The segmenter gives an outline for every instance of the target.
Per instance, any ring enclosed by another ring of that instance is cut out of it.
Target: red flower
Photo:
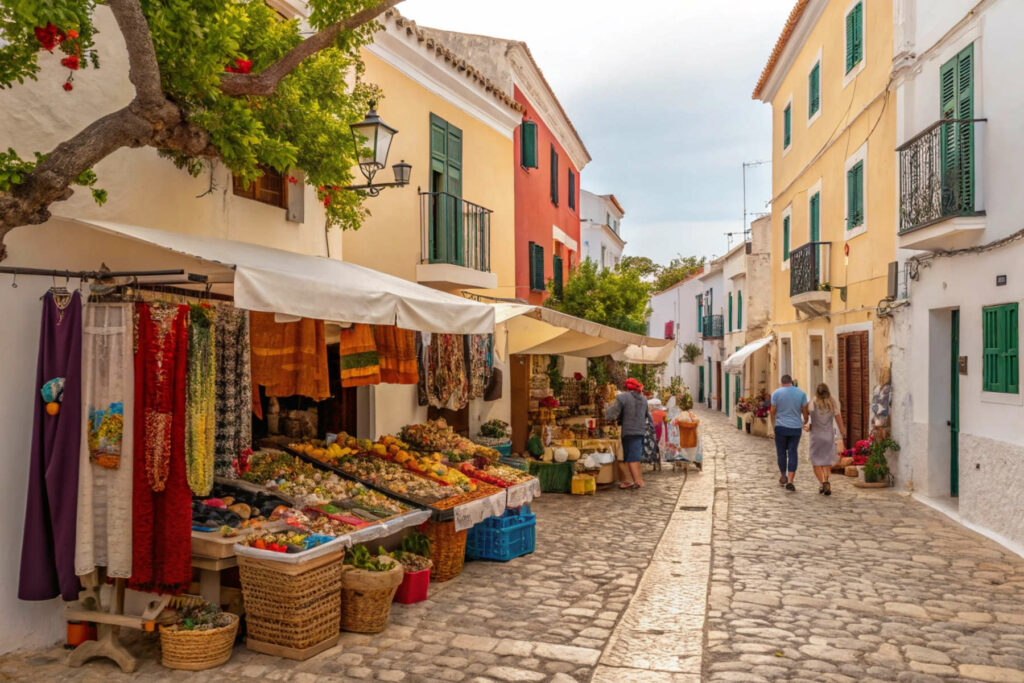
[[[73,89],[73,85],[70,81],[66,81],[62,86],[65,91],[69,92]]]
[[[325,196],[327,197],[324,197],[323,204],[325,208],[330,206],[331,200],[329,196]]]
[[[225,71],[236,73],[247,74],[251,72],[252,65],[252,61],[240,58],[235,58],[235,65],[229,65],[225,67]]]
[[[574,379],[578,381],[583,380],[584,378],[581,372],[575,372],[574,375]]]
[[[67,39],[72,40],[78,37],[80,35],[79,34],[76,30],[72,29],[67,32],[66,37]]]
[[[287,181],[292,184],[297,184],[297,179],[293,176],[288,176]]]
[[[80,65],[78,55],[73,54],[66,57],[61,60],[61,65],[66,67],[71,70],[78,70]]]
[[[52,23],[48,22],[45,27],[36,26],[34,29],[35,36],[37,40],[44,49],[51,51],[64,40],[65,36]]]

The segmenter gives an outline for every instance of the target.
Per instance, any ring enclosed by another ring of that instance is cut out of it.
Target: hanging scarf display
[[[177,593],[188,588],[191,581],[191,494],[187,481],[185,461],[186,391],[189,307],[139,303],[136,307],[136,323],[133,502],[132,547],[132,575],[128,585],[135,590]]]
[[[483,398],[490,376],[491,367],[490,362],[491,335],[466,335],[468,375],[469,386],[468,391],[468,399],[474,399]]]
[[[420,407],[429,405],[429,399],[427,387],[427,376],[429,364],[430,333],[425,333],[415,332],[415,350],[417,361],[417,403]]]
[[[319,401],[330,396],[325,330],[323,321],[304,318],[295,322],[277,323],[273,313],[250,312],[251,373],[253,385],[264,385],[266,396],[281,397],[300,395]]]
[[[448,408],[459,411],[468,404],[468,381],[465,365],[464,343],[461,335],[433,334],[428,360],[427,389],[430,405],[436,408]]]
[[[132,511],[134,374],[132,350],[132,304],[110,303],[89,303],[84,308],[82,355],[83,436],[80,449],[75,560],[75,573],[80,576],[89,574],[97,567],[106,567],[108,577],[129,578],[132,571]]]
[[[373,331],[380,363],[381,382],[395,384],[414,384],[418,382],[419,369],[416,334],[414,331],[401,329],[395,326],[374,326]]]
[[[31,393],[34,406],[30,472],[21,559],[18,598],[25,600],[46,600],[60,595],[66,600],[78,599],[79,582],[75,572],[75,545],[79,459],[82,432],[81,397],[82,302],[78,292],[56,295],[48,291],[44,296],[36,381]]]
[[[234,471],[230,463],[243,451],[251,448],[252,412],[251,398],[249,333],[247,312],[226,305],[218,308],[215,323],[216,375],[216,398],[215,473],[222,476],[231,475]]]
[[[339,338],[341,387],[354,387],[380,384],[381,380],[381,367],[372,326],[365,324],[354,324],[347,328],[340,329]]]
[[[212,491],[214,471],[215,421],[216,417],[215,390],[216,353],[214,331],[214,310],[200,305],[191,305],[190,310],[190,322],[188,327],[187,378],[186,408],[187,412],[185,450],[188,485],[195,495],[207,496]]]

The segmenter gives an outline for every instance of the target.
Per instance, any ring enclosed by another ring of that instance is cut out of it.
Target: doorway
[[[782,338],[780,341],[780,350],[779,377],[775,378],[777,382],[781,376],[788,375],[792,376],[792,344],[790,338]]]
[[[869,420],[869,333],[865,331],[838,335],[837,342],[839,393],[840,408],[847,425],[846,448],[850,448],[858,441],[867,439],[870,433]]]
[[[703,404],[705,400],[705,369],[702,365],[699,369],[699,381],[698,396],[697,403]]]
[[[808,392],[814,392],[820,384],[824,382],[823,365],[823,337],[820,335],[811,335],[809,338],[810,354],[810,368]]]
[[[960,313],[958,309],[951,312],[950,330],[951,334],[951,371],[950,394],[950,417],[948,423],[950,430],[950,497],[958,498],[959,470],[959,407],[960,381],[959,357],[960,335]]]

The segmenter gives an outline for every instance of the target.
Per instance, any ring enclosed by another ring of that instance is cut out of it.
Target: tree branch
[[[159,67],[147,20],[142,10],[139,0],[109,0],[109,5],[125,40],[129,59],[129,78],[136,90],[135,103],[143,110],[158,110],[170,104],[163,92]]]
[[[313,54],[330,46],[340,32],[355,29],[371,21],[382,13],[398,4],[404,0],[384,0],[375,6],[368,8],[330,26],[303,41],[276,62],[258,74],[245,74],[225,73],[221,81],[221,91],[230,96],[269,96],[273,94],[281,80],[297,67],[301,62]]]

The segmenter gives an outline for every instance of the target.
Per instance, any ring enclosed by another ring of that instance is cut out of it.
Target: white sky
[[[582,187],[598,193],[614,193],[627,212],[622,224],[627,254],[645,255],[664,263],[676,254],[721,255],[726,251],[725,231],[740,231],[743,212],[741,163],[771,158],[770,106],[750,99],[751,92],[795,0],[652,0],[644,3],[603,0],[518,0],[514,4],[489,0],[405,0],[396,9],[422,25],[526,41],[594,159],[582,172]],[[763,211],[770,194],[770,166],[748,169],[747,212]]]

